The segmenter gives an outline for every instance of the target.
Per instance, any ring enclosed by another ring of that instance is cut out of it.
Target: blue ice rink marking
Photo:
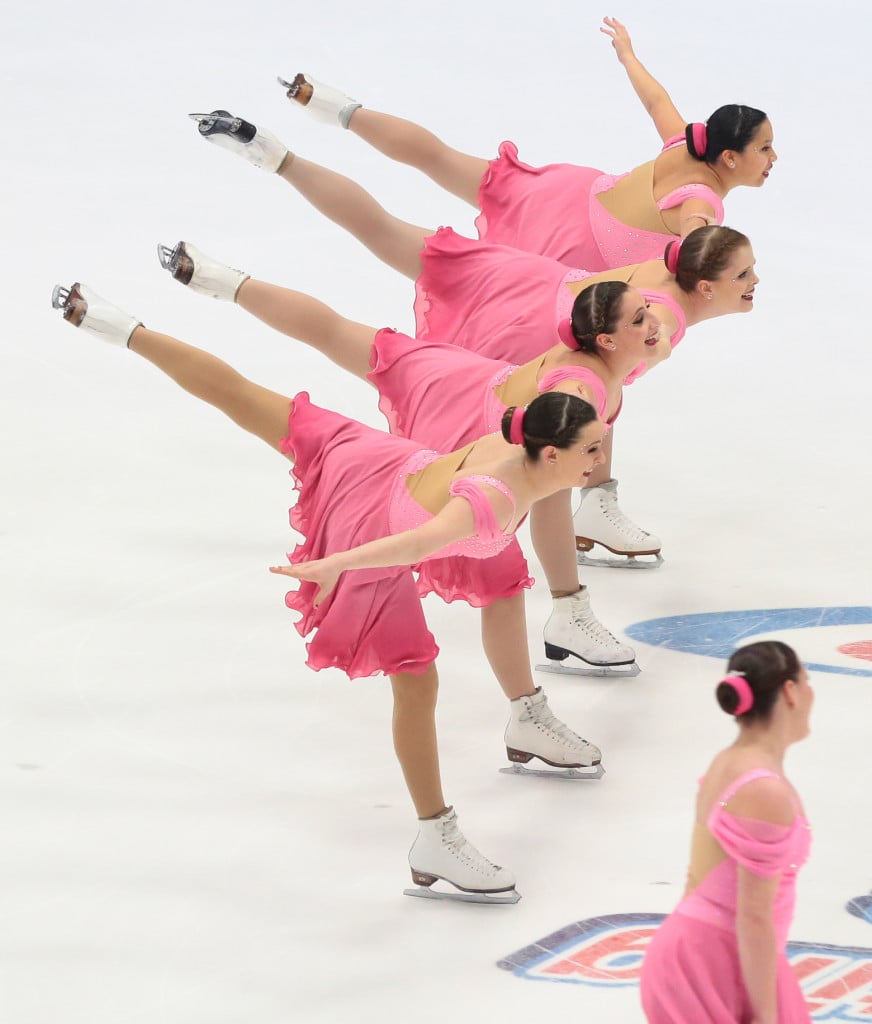
[[[722,659],[727,659],[734,649],[750,637],[790,630],[838,626],[866,625],[872,623],[872,607],[866,606],[763,609],[704,613],[657,618],[633,624],[625,630],[628,637],[655,646]],[[860,676],[872,676],[872,670],[824,663],[805,662],[809,670]]]

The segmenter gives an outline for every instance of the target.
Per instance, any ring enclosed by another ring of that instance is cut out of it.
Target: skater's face
[[[605,348],[612,350],[631,353],[636,360],[650,358],[658,343],[660,322],[651,310],[647,301],[638,289],[630,288],[622,296],[618,325],[615,331],[608,335],[603,336]]]
[[[712,314],[717,315],[749,311],[753,308],[754,290],[759,278],[755,271],[755,258],[750,244],[741,244],[733,253],[727,266],[719,278],[713,281],[701,281],[698,287],[701,295],[712,304]]]
[[[786,681],[784,685],[784,699],[789,710],[789,719],[793,726],[792,730],[795,741],[806,737],[810,731],[810,717],[814,699],[814,693],[806,669],[802,667],[796,679]]]
[[[586,425],[580,432],[572,445],[565,449],[553,449],[555,460],[561,474],[561,479],[565,481],[564,487],[585,486],[594,469],[605,462],[603,447],[606,428],[602,421],[598,419]]]
[[[770,122],[767,118],[761,123],[752,139],[742,152],[728,151],[723,155],[730,173],[735,176],[740,184],[752,187],[761,187],[766,181],[774,163],[778,158],[773,146],[773,130]]]

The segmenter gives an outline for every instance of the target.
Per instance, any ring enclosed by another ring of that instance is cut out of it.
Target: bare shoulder
[[[797,800],[791,784],[780,775],[764,775],[745,782],[728,800],[726,810],[737,816],[756,819],[778,825],[790,825],[797,815]]]

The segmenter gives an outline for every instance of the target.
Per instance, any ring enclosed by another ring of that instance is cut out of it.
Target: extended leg
[[[275,330],[306,343],[357,377],[364,377],[369,369],[369,357],[377,329],[348,320],[330,307],[306,294],[255,280],[241,270],[234,270],[207,255],[189,242],[179,242],[171,249],[167,246],[157,246],[162,266],[172,274],[174,279],[200,295],[235,303]]]
[[[196,293],[220,300],[236,303],[254,316],[283,334],[298,339],[320,351],[338,365],[361,378],[369,372],[371,351],[376,329],[344,318],[330,307],[309,295],[256,280],[243,272],[219,263],[188,242],[180,241],[172,248],[159,244],[158,251],[161,264],[175,279]]]
[[[420,254],[426,238],[435,231],[405,222],[391,215],[364,189],[349,178],[293,154],[289,154],[279,171],[280,176],[326,217],[345,229],[381,260],[399,272],[414,280],[421,274]]]
[[[455,150],[447,145],[435,135],[419,125],[404,119],[361,107],[352,114],[349,126],[350,130],[389,158],[414,167],[423,172],[437,184],[477,209],[479,188],[483,177],[488,169],[488,160]]]
[[[201,136],[211,143],[235,153],[267,172],[276,172],[324,215],[347,230],[378,257],[401,273],[413,279],[420,274],[420,252],[425,240],[434,231],[407,223],[387,213],[370,194],[350,179],[293,154],[270,132],[223,110],[217,110],[209,114],[192,114]]]
[[[239,305],[258,319],[284,334],[302,341],[321,352],[339,366],[361,378],[369,372],[371,348],[376,332],[374,328],[345,318],[323,303],[309,295],[249,278],[239,289],[236,300]]]
[[[191,394],[221,410],[245,430],[259,437],[272,447],[281,451],[281,440],[287,433],[290,399],[253,383],[215,356],[163,334],[150,330],[79,282],[67,289],[57,285],[52,296],[52,304],[63,312],[64,319],[86,332],[119,347],[126,347],[150,361]]]
[[[128,343],[129,348],[156,366],[192,395],[218,408],[245,430],[260,438],[277,450],[281,451],[280,443],[287,433],[290,399],[285,396],[275,393],[248,380],[227,364],[213,355],[170,337],[140,326],[134,330]]]
[[[340,125],[350,130],[389,158],[419,169],[441,187],[477,208],[479,187],[489,161],[453,149],[423,127],[407,120],[365,108],[339,90],[325,85],[306,74],[298,74],[292,82],[281,82],[287,89],[288,97],[302,105],[319,120]]]

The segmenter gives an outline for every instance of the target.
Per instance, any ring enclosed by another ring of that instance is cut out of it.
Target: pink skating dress
[[[724,806],[740,787],[758,778],[780,776],[768,770],[753,770],[738,777],[716,801],[708,817],[707,827],[728,856],[717,865],[661,925],[645,953],[641,982],[642,1005],[650,1024],[747,1024],[753,1018],[740,967],[735,926],[738,864],[763,879],[781,874],[774,911],[778,947],[777,990],[779,1024],[809,1024],[811,1018],[796,977],[783,953],[794,909],[796,873],[808,858],[811,840],[809,823],[799,812],[789,827],[732,815]]]
[[[593,276],[588,269],[571,269],[551,258],[509,247],[467,238],[448,228],[442,228],[426,240],[421,256],[422,270],[416,282],[415,316],[418,339],[447,342],[492,358],[524,363],[559,343],[558,323],[569,316],[575,297],[565,285]],[[678,325],[670,340],[673,349],[686,334],[686,318],[680,306],[666,293],[642,289],[642,293],[649,302],[668,306],[674,314]],[[625,268],[615,273],[624,281],[632,277],[632,268]]]
[[[392,433],[415,440],[426,447],[444,452],[453,451],[484,435],[498,431],[507,405],[500,398],[502,384],[513,391],[512,405],[525,405],[563,380],[572,379],[584,382],[593,394],[599,417],[606,419],[607,399],[605,384],[591,369],[581,366],[564,366],[538,377],[534,366],[519,367],[506,361],[487,358],[453,345],[422,341],[385,328],[377,333],[371,350],[371,370],[367,377],[379,391],[379,405]],[[501,553],[487,560],[460,557],[429,566],[428,583],[444,599],[467,598],[464,592],[472,588],[474,605],[490,603],[489,597],[509,597],[533,585],[524,556],[515,537]],[[515,386],[516,370],[525,377],[522,386]]]
[[[478,581],[466,577],[454,564],[473,565],[491,560],[512,542],[513,534],[502,533],[480,484],[493,486],[514,501],[509,489],[499,480],[471,474],[452,483],[448,493],[468,499],[475,515],[476,534],[441,550],[419,565],[356,570],[343,573],[331,594],[316,608],[313,603],[317,587],[306,580],[286,595],[286,605],[302,614],[295,626],[302,637],[317,631],[307,646],[307,665],[314,669],[339,668],[352,678],[402,672],[422,673],[435,659],[439,650],[426,624],[419,596],[432,590],[448,600],[463,599],[472,604],[489,602],[502,593],[477,594]],[[421,525],[433,516],[409,495],[406,479],[441,458],[463,460],[460,452],[445,457],[409,439],[392,436],[310,403],[307,393],[299,393],[291,402],[287,434],[281,448],[295,460],[291,474],[299,497],[290,511],[291,526],[305,538],[288,557],[291,563],[312,560]],[[508,591],[531,584],[522,558],[521,580],[509,578],[518,566],[509,563],[503,580],[487,577],[487,586]]]
[[[706,184],[687,184],[655,201],[653,191],[653,160],[623,175],[605,174],[597,169],[569,164],[552,164],[537,168],[519,161],[515,144],[505,141],[482,179],[478,199],[481,212],[475,223],[481,240],[514,247],[550,257],[572,267],[585,267],[593,273],[661,257],[668,242],[676,239],[659,216],[660,211],[677,207],[692,197],[702,199],[712,206],[717,224],[723,222],[723,202]],[[623,223],[606,210],[597,197],[632,175],[634,188],[645,197],[643,214],[648,222],[662,224],[662,230],[648,230]],[[683,135],[666,141],[663,150],[685,145]]]
[[[539,394],[549,390],[563,380],[573,379],[585,383],[594,395],[594,403],[601,418],[606,419],[607,399],[605,384],[595,372],[587,367],[567,365],[540,376],[538,372],[544,359],[544,354],[522,366],[500,359],[491,358],[453,344],[413,338],[389,328],[376,333],[371,352],[371,370],[367,377],[378,389],[380,409],[387,419],[390,431],[441,452],[453,451],[484,435],[498,431],[507,406],[500,398],[501,385],[510,385],[516,374],[524,376],[524,384],[511,390],[514,405],[527,405]]]

